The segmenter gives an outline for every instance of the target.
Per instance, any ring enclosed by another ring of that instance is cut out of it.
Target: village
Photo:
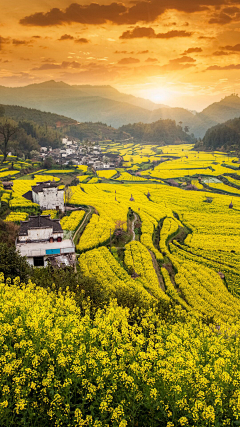
[[[86,142],[85,144],[81,144],[77,141],[73,139],[68,139],[68,137],[64,137],[62,140],[63,147],[61,148],[52,149],[51,147],[41,147],[41,152],[40,157],[44,160],[50,156],[55,163],[62,166],[75,165],[87,165],[95,170],[108,169],[119,167],[121,162],[124,161],[122,157],[116,154],[110,153],[109,152],[107,156],[103,154],[100,146],[94,142]]]

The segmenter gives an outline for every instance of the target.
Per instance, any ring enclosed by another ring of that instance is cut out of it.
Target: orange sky
[[[0,22],[0,85],[19,86],[52,79],[72,84],[110,84],[123,92],[145,97],[159,103],[199,110],[233,92],[240,94],[240,5],[238,1],[218,0],[147,0],[118,2],[103,0],[92,4],[86,0],[76,3],[65,0],[13,0],[7,3],[2,0]]]

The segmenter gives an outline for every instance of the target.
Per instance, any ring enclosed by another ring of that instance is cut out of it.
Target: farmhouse
[[[53,181],[48,181],[46,182],[42,182],[32,187],[32,191],[30,191],[24,194],[23,197],[34,202],[35,203],[39,204],[42,210],[49,210],[51,209],[64,211],[64,188],[58,188],[58,184]]]
[[[59,219],[51,219],[49,215],[30,216],[28,221],[21,221],[19,234],[16,243],[16,249],[20,251],[21,256],[26,256],[29,264],[36,267],[46,266],[48,262],[54,265],[62,266],[74,265],[75,261],[75,246],[72,239],[63,239],[63,232]]]

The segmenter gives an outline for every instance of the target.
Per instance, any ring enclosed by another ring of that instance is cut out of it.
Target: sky
[[[100,0],[95,3],[84,0],[74,3],[68,0],[12,0],[8,2],[1,0],[0,31],[0,86],[23,86],[50,80],[63,81],[69,84],[111,85],[120,91],[149,99],[157,103],[200,111],[208,105],[234,93],[240,94],[240,0],[138,0],[124,1]]]

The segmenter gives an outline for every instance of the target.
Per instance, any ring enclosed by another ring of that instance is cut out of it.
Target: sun
[[[164,103],[168,101],[169,99],[169,92],[166,88],[162,87],[161,88],[157,87],[155,88],[148,88],[141,90],[141,96],[150,100],[156,103]]]

